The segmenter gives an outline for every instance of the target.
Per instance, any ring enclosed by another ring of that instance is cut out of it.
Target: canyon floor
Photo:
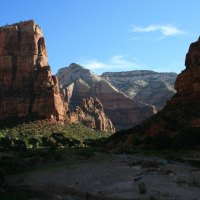
[[[196,200],[200,199],[200,167],[192,165],[186,162],[179,162],[168,159],[155,156],[149,156],[142,154],[134,154],[130,155],[122,154],[110,154],[98,152],[94,152],[90,154],[82,154],[68,153],[64,161],[60,161],[53,163],[44,164],[37,167],[30,171],[13,175],[10,175],[6,177],[10,185],[14,185],[20,188],[26,188],[26,190],[33,194],[30,200],[41,200],[45,199],[58,200],[82,200],[86,199],[95,200],[151,200]]]

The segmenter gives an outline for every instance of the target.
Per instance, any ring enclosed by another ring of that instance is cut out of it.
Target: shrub
[[[140,145],[144,142],[141,141],[143,140],[138,137],[135,137],[133,141],[133,145],[135,146]]]
[[[194,148],[199,146],[200,144],[200,128],[192,127],[188,128],[186,128],[181,130],[178,134],[173,137],[172,144],[171,143],[172,148],[176,149],[187,148]]]
[[[147,188],[145,183],[143,182],[142,182],[138,184],[139,193],[142,194],[146,194],[147,192]]]
[[[28,143],[31,147],[36,148],[39,146],[40,141],[38,139],[34,138],[29,138],[28,141]]]
[[[0,138],[0,146],[1,150],[7,150],[11,148],[12,146],[12,139],[7,136],[6,137]]]
[[[17,150],[26,150],[27,148],[26,143],[24,141],[15,139],[13,145],[12,149]]]
[[[58,146],[65,146],[66,144],[66,140],[65,142],[66,138],[65,138],[63,133],[52,133],[50,137],[52,137],[55,142],[56,142]]]
[[[17,149],[34,148],[42,147],[49,148],[65,147],[69,148],[76,147],[81,147],[85,139],[89,139],[94,140],[94,145],[102,145],[105,138],[111,135],[111,133],[102,132],[93,130],[88,128],[81,124],[74,124],[68,125],[70,124],[61,125],[57,124],[53,125],[50,125],[49,122],[43,121],[35,121],[37,122],[26,123],[18,125],[12,128],[6,128],[0,130],[0,149],[4,150],[8,150],[13,148]]]
[[[169,149],[170,147],[171,140],[170,136],[166,133],[161,133],[157,134],[157,135],[153,137],[152,144],[154,148],[160,150],[165,149]]]

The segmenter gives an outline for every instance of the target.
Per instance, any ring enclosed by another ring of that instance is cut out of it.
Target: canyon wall
[[[128,148],[132,148],[136,137],[141,139],[147,136],[157,136],[161,138],[167,143],[166,137],[171,137],[173,142],[173,137],[180,138],[184,140],[189,140],[188,142],[195,141],[196,136],[198,143],[198,136],[197,131],[199,131],[200,125],[200,39],[190,45],[188,53],[186,54],[185,63],[186,68],[179,74],[175,82],[176,94],[169,100],[164,109],[137,126],[125,131],[119,132],[112,138],[110,140],[109,146],[113,148],[123,149]],[[191,138],[189,138],[189,134],[191,134]],[[176,145],[181,146],[181,143]],[[185,138],[187,134],[188,139]],[[181,138],[181,134],[183,134],[182,138]],[[181,147],[184,148],[184,146]]]
[[[58,88],[58,81],[56,77],[51,75],[50,67],[48,64],[48,56],[44,38],[40,27],[32,20],[6,26],[0,28],[0,123],[2,126],[8,123],[31,120],[46,119],[50,120],[53,122],[64,123],[66,115],[66,112],[61,95]]]

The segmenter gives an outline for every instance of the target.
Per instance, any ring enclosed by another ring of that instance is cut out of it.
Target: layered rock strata
[[[83,99],[81,102],[80,106],[77,106],[74,111],[75,112],[69,112],[68,114],[70,121],[75,123],[80,122],[87,126],[87,127],[98,130],[109,132],[115,132],[115,128],[112,123],[110,119],[105,115],[102,103],[96,98],[95,98],[89,97],[91,98]]]
[[[174,73],[160,73],[152,71],[146,70],[134,70],[136,71],[116,72],[107,72],[102,74],[101,77],[102,77],[108,81],[113,85],[119,90],[126,94],[129,97],[138,101],[144,102],[144,103],[153,105],[159,110],[161,110],[165,105],[167,101],[171,99],[171,97],[175,94],[174,85],[175,80],[178,74]]]
[[[107,81],[103,78],[96,75],[89,70],[86,69],[79,65],[73,63],[68,67],[60,69],[57,74],[63,93],[65,97],[65,102],[69,103],[69,110],[73,110],[73,108],[80,104],[81,100],[91,97],[96,97],[102,102],[106,115],[110,118],[117,130],[128,128],[140,123],[142,121],[152,115],[156,113],[156,109],[152,106],[132,99],[127,96],[122,92],[118,90]]]
[[[0,28],[0,124],[2,125],[16,121],[44,119],[48,119],[54,122],[64,123],[66,112],[61,95],[58,88],[58,81],[56,77],[51,75],[50,67],[48,64],[48,56],[44,39],[41,28],[32,20],[23,22],[3,27]]]

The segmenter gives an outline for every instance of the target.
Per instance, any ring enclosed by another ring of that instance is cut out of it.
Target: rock
[[[69,67],[61,68],[57,73],[58,78],[61,85],[62,90],[65,97],[65,102],[69,102],[69,110],[74,110],[72,109],[79,105],[82,100],[91,97],[96,97],[100,100],[103,105],[106,114],[111,120],[113,124],[116,128],[118,130],[129,128],[139,123],[150,116],[156,113],[155,107],[132,99],[130,98],[122,92],[117,89],[110,83],[103,78],[95,74],[89,70],[82,67],[82,66],[72,63]]]
[[[70,112],[69,114],[69,118],[71,122],[80,122],[87,126],[87,127],[98,130],[111,132],[115,132],[115,128],[112,123],[110,119],[105,115],[102,103],[96,98],[89,97],[91,98],[83,99],[81,102],[80,106],[77,106],[74,112]]]
[[[134,70],[136,71],[118,72],[109,72],[103,73],[101,77],[105,78],[108,81],[113,85],[119,90],[123,92],[129,97],[138,101],[144,102],[144,103],[153,105],[158,109],[156,110],[161,110],[169,99],[175,94],[174,85],[175,80],[178,74],[174,73],[160,73],[152,71],[146,70]]]
[[[200,39],[194,43],[191,44],[185,60],[186,69],[181,72],[178,76],[175,82],[175,88],[177,92],[168,102],[162,111],[155,115],[151,117],[139,125],[134,128],[122,132],[117,134],[112,138],[110,138],[110,143],[107,145],[118,150],[126,148],[132,148],[136,136],[140,138],[144,138],[146,136],[154,136],[160,134],[164,138],[165,135],[173,139],[174,136],[181,136],[178,134],[189,134],[191,133],[194,138],[196,134],[196,139],[191,138],[193,143],[185,141],[184,145],[193,145],[197,145],[194,141],[198,142],[198,129],[195,128],[200,128],[200,64]],[[182,138],[182,141],[188,139]],[[184,137],[189,137],[188,135]],[[125,142],[120,142],[123,140]]]
[[[185,63],[186,69],[181,72],[178,76],[175,83],[175,88],[177,91],[177,93],[168,104],[168,107],[171,106],[179,104],[189,104],[191,105],[195,103],[198,103],[200,99],[200,40],[198,40],[198,41],[191,44],[189,48],[189,51],[186,56]]]
[[[186,56],[185,63],[186,69],[181,72],[178,76],[175,83],[175,89],[178,91],[168,103],[165,108],[165,113],[170,113],[170,117],[175,111],[177,112],[179,116],[178,115],[179,124],[183,123],[186,125],[184,126],[193,127],[200,127],[200,102],[200,50],[200,40],[198,40],[190,45],[189,50]]]
[[[44,38],[40,27],[32,20],[2,27],[0,29],[0,122],[1,126],[12,123],[22,121],[43,119],[47,119],[53,122],[63,123],[66,117],[66,113],[61,94],[60,94],[58,86],[58,81],[56,77],[51,75],[51,71],[48,62],[48,56]]]

